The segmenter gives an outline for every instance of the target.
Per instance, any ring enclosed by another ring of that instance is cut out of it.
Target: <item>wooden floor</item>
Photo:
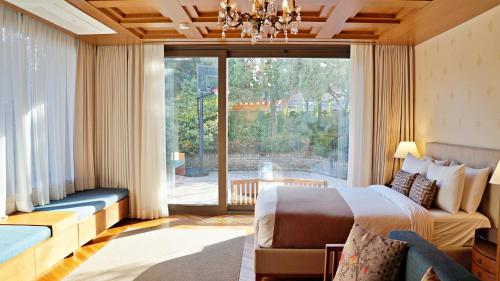
[[[170,217],[156,220],[141,221],[139,220],[124,220],[112,228],[104,232],[95,239],[82,247],[72,256],[65,259],[57,265],[40,280],[47,281],[54,281],[61,280],[75,269],[86,260],[97,252],[116,236],[130,227],[137,228],[148,228],[162,226],[160,227],[175,228],[204,229],[208,228],[225,229],[235,229],[244,230],[249,234],[253,234],[253,216],[249,215],[231,215],[209,216],[179,215],[175,215]],[[242,268],[242,275],[246,274],[244,280],[252,280],[251,272],[251,268]]]

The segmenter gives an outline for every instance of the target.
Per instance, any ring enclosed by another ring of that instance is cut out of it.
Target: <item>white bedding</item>
[[[350,207],[354,216],[355,222],[371,231],[386,237],[391,230],[409,230],[414,231],[427,240],[431,239],[433,231],[433,220],[430,212],[407,197],[391,189],[384,186],[372,186],[365,188],[338,188],[339,192]],[[271,248],[274,229],[274,215],[276,211],[277,187],[272,187],[261,191],[255,207],[255,223],[256,242],[260,247],[267,248]]]
[[[438,247],[453,247],[472,246],[473,243],[474,233],[477,228],[487,228],[491,227],[489,219],[484,215],[478,212],[471,214],[461,211],[455,214],[452,214],[443,210],[437,209],[431,209],[430,212],[433,218],[434,223],[434,227],[431,242]]]

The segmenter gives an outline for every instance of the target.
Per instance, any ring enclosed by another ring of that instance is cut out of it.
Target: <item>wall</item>
[[[416,140],[421,150],[426,142],[434,141],[500,149],[500,6],[491,10],[455,28],[416,46]]]

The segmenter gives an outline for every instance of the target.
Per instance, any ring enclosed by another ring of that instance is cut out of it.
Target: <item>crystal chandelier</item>
[[[230,29],[235,29],[242,25],[241,37],[250,36],[253,45],[262,38],[269,38],[272,40],[277,37],[280,32],[284,35],[286,42],[288,42],[288,32],[294,35],[298,34],[298,25],[301,21],[300,12],[301,8],[295,5],[295,0],[282,0],[282,14],[278,15],[275,5],[276,0],[252,0],[252,13],[242,13],[238,11],[236,0],[223,0],[219,3],[221,8],[219,13],[218,20],[219,24],[222,24],[222,38],[225,38],[226,32]]]

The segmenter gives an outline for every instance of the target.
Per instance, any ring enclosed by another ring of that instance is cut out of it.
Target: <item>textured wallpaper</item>
[[[491,10],[453,29],[416,46],[416,140],[421,150],[426,142],[433,141],[500,149],[500,6]]]

